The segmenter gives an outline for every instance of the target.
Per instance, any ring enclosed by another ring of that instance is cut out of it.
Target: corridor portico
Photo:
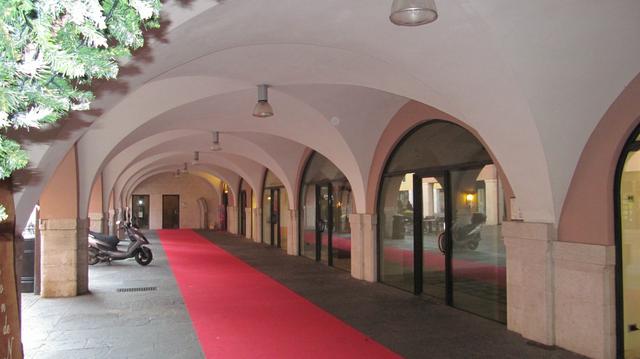
[[[35,275],[42,297],[66,297],[84,294],[91,286],[87,275],[86,240],[88,230],[117,233],[117,220],[131,220],[155,230],[176,227],[226,232],[277,247],[279,255],[307,257],[335,267],[359,281],[385,283],[505,323],[507,329],[531,341],[596,358],[633,358],[640,338],[638,314],[623,297],[626,289],[640,287],[634,269],[638,262],[635,223],[640,222],[633,165],[623,170],[622,158],[638,149],[629,144],[640,122],[640,3],[635,0],[565,2],[551,1],[437,1],[439,18],[429,25],[411,28],[394,26],[388,19],[390,1],[302,1],[300,6],[273,0],[254,2],[193,0],[186,7],[181,0],[168,0],[163,11],[163,32],[123,66],[118,82],[99,84],[92,112],[77,112],[57,125],[30,134],[12,133],[29,151],[31,165],[13,176],[17,234],[21,233],[35,207],[39,213]],[[252,117],[260,84],[268,84],[272,118]],[[417,331],[431,328],[427,320]]]

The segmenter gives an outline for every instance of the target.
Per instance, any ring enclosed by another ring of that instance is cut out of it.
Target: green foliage
[[[159,27],[160,0],[0,0],[0,129],[0,180],[9,177],[13,171],[25,167],[28,162],[27,155],[16,142],[6,137],[6,130],[38,128],[45,124],[52,123],[64,117],[72,110],[87,110],[94,95],[88,89],[92,79],[114,79],[118,73],[118,60],[130,56],[132,50],[144,46],[143,30]]]

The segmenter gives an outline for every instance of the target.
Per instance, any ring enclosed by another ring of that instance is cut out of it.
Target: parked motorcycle
[[[123,227],[130,241],[126,251],[122,251],[117,248],[117,243],[113,246],[113,236],[106,236],[102,235],[98,236],[89,235],[88,241],[89,245],[89,264],[92,265],[102,262],[110,263],[114,260],[122,260],[130,258],[135,258],[136,262],[143,266],[150,264],[153,258],[151,250],[148,246],[149,242],[144,235],[140,231],[129,224],[124,224]]]
[[[463,225],[453,228],[453,246],[459,248],[467,248],[473,250],[477,249],[482,238],[481,235],[482,228],[486,220],[486,216],[481,213],[473,213],[470,224]],[[440,250],[444,253],[445,243],[445,232],[442,232],[438,238],[438,245]]]
[[[89,232],[89,240],[99,241],[102,242],[110,247],[114,250],[117,250],[117,247],[120,241],[118,237],[114,235],[111,236],[96,232],[90,231]]]

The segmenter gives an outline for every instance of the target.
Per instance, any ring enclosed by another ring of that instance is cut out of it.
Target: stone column
[[[41,296],[45,298],[62,297],[69,297],[88,292],[87,237],[87,220],[74,219],[41,219],[39,224],[41,239]]]
[[[94,232],[103,232],[105,218],[102,213],[94,212],[88,214],[89,218],[89,229]]]
[[[253,238],[252,227],[253,218],[252,217],[252,209],[247,207],[247,208],[243,209],[245,210],[245,232],[246,238],[251,239]]]
[[[105,214],[108,219],[107,222],[107,228],[106,230],[109,235],[114,235],[116,232],[117,227],[116,226],[116,213],[114,209],[109,209],[108,213]]]
[[[288,210],[289,216],[289,225],[288,229],[289,231],[289,235],[287,243],[287,254],[296,256],[299,252],[299,237],[298,232],[299,228],[298,225],[298,221],[297,210]]]
[[[372,282],[376,282],[378,277],[377,258],[377,215],[373,214],[361,214],[362,226],[362,245],[363,275],[365,281]]]
[[[484,179],[485,187],[486,211],[486,225],[498,225],[498,210],[499,206],[498,195],[498,183],[497,179]]]
[[[261,208],[254,208],[253,213],[254,220],[253,223],[253,238],[254,242],[259,243],[261,242],[262,224],[262,220],[261,216],[262,210]]]
[[[516,222],[503,222],[502,231],[506,248],[507,276],[507,328],[520,334],[526,338],[547,345],[554,345],[554,335],[553,316],[554,312],[553,285],[552,241],[555,239],[556,233],[552,224],[540,223]]]
[[[349,221],[351,229],[351,273],[352,277],[360,280],[364,279],[364,263],[363,240],[363,231],[362,214],[349,214]]]
[[[555,266],[555,341],[556,345],[592,358],[615,358],[616,342],[615,297],[615,246],[594,245],[565,242],[554,242],[553,258]]]
[[[238,234],[238,228],[237,217],[238,211],[237,213],[237,208],[232,206],[228,206],[227,209],[227,226],[228,224],[227,232],[233,234]]]

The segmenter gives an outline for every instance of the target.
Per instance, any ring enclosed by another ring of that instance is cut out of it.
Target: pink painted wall
[[[102,183],[102,176],[99,175],[94,182],[92,188],[90,200],[89,205],[89,213],[101,213],[103,205],[102,200],[102,190],[103,192]]]
[[[640,75],[637,75],[627,86],[606,112],[590,137],[582,153],[572,179],[568,193],[564,202],[559,224],[559,241],[610,245],[614,244],[614,212],[613,203],[615,170],[624,145],[631,133],[640,122]]]
[[[76,148],[74,145],[65,156],[55,171],[52,177],[49,181],[40,197],[40,219],[76,219],[78,216],[78,188],[77,165],[77,157]]]
[[[198,176],[189,174],[183,174],[180,178],[176,178],[173,173],[163,173],[151,177],[140,183],[131,194],[150,195],[149,224],[150,229],[158,229],[162,228],[162,195],[180,195],[180,228],[198,228],[200,224],[200,208],[197,201],[200,197],[206,199],[208,210],[208,221],[210,225],[217,223],[218,219],[218,207],[220,203],[220,198],[210,183]]]
[[[478,135],[477,131],[455,118],[445,113],[427,105],[414,101],[410,101],[396,113],[383,133],[378,143],[369,175],[367,189],[367,202],[366,213],[375,213],[378,191],[382,173],[387,160],[398,143],[403,139],[406,134],[418,125],[427,121],[436,119],[449,121],[457,124],[465,128],[477,138],[487,150],[499,170],[503,184],[506,199],[514,196],[511,187],[498,162],[493,154],[489,145]]]

